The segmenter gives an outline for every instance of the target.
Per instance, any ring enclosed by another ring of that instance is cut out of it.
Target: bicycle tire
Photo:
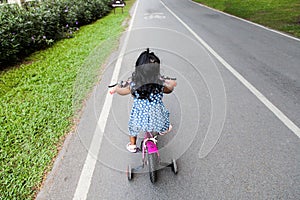
[[[133,177],[133,171],[130,165],[127,166],[126,174],[129,181],[132,181]]]
[[[172,159],[171,168],[174,174],[177,174],[178,173],[178,169],[177,164],[175,159]]]
[[[158,161],[158,157],[157,153],[151,153],[153,154],[148,154],[148,158],[149,172],[151,182],[154,183],[157,181],[157,173]]]

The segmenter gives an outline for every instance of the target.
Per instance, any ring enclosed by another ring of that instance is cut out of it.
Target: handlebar
[[[174,77],[162,76],[160,77],[164,80],[178,80]]]
[[[128,81],[120,81],[120,83],[116,83],[108,86],[110,88],[114,87],[118,85],[122,88],[127,87],[129,84],[129,80],[131,79],[126,80]],[[176,80],[176,78],[175,77],[161,76],[161,79],[166,80]]]
[[[110,88],[114,87],[119,84],[117,83],[116,83],[112,85],[107,86]]]
[[[127,81],[121,81],[120,83],[116,83],[108,86],[110,88],[114,87],[118,85],[122,88],[123,88],[129,85],[129,82]]]

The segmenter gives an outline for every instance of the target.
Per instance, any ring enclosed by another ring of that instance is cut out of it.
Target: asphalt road
[[[138,0],[132,13],[133,17],[127,33],[122,37],[120,49],[113,55],[107,64],[101,80],[87,102],[79,124],[75,132],[69,135],[37,199],[201,199],[300,199],[300,142],[299,138],[300,114],[300,40],[270,30],[207,8],[186,0]],[[165,103],[171,114],[170,118],[174,128],[171,134],[159,138],[161,160],[167,162],[174,158],[177,159],[179,171],[175,176],[169,168],[163,168],[158,172],[158,183],[151,184],[146,168],[135,175],[133,181],[128,181],[125,172],[127,165],[138,166],[141,162],[141,154],[131,154],[126,151],[125,146],[128,142],[127,125],[132,100],[130,96],[109,96],[107,87],[114,79],[123,80],[130,76],[139,53],[148,47],[161,58],[161,70],[163,74],[178,78],[178,86],[173,93],[164,97]]]

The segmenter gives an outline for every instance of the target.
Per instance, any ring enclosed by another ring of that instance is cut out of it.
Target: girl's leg
[[[137,137],[130,136],[130,141],[131,145],[136,145],[136,139]]]
[[[137,150],[136,143],[136,139],[137,137],[130,136],[130,141],[127,145],[126,147],[128,151],[133,152],[131,153],[135,153]]]

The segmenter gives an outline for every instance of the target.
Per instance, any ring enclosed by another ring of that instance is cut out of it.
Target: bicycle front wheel
[[[149,172],[151,182],[154,183],[157,181],[157,174],[158,162],[159,162],[157,153],[151,153],[153,154],[148,154],[148,158]]]

